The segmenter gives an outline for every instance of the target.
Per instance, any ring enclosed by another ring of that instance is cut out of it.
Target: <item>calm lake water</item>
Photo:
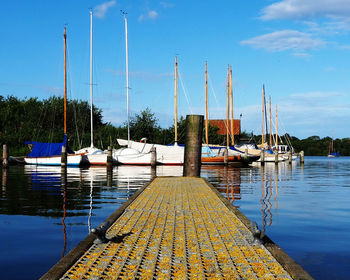
[[[266,164],[264,168],[257,166],[243,168],[227,167],[202,167],[202,176],[208,179],[227,198],[251,220],[256,222],[263,231],[316,279],[350,279],[350,158],[346,157],[335,158],[315,157],[306,157],[304,167],[297,162],[281,164],[276,169],[274,164]],[[112,172],[108,173],[105,167],[93,167],[86,169],[68,168],[67,175],[62,175],[60,167],[11,166],[8,170],[1,170],[0,221],[0,279],[37,279],[52,267],[61,257],[67,253],[88,235],[90,229],[98,226],[139,188],[152,179],[151,167],[132,167],[124,166],[114,167]],[[175,167],[157,166],[157,176],[182,176],[182,167]]]

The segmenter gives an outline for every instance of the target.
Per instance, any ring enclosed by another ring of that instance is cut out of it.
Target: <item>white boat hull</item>
[[[94,147],[87,147],[89,148],[84,148],[79,150],[74,153],[79,154],[84,154],[84,159],[86,159],[86,163],[92,165],[106,165],[107,163],[107,154],[103,151]]]
[[[178,146],[177,145],[171,146],[156,144],[144,143],[133,141],[129,141],[129,146],[129,147],[138,151],[143,154],[149,154],[154,146],[156,149],[156,160],[158,164],[171,165],[182,165],[184,162],[184,147]],[[126,146],[128,145],[128,141],[121,139],[117,139],[119,145]]]
[[[60,156],[40,157],[25,157],[24,160],[26,164],[39,165],[43,165],[60,166],[61,164],[61,156],[59,155]],[[71,154],[67,155],[67,166],[78,166],[81,164],[82,160],[82,155],[78,154]]]
[[[151,157],[152,157],[151,153],[144,154],[134,149],[130,148],[120,148],[122,149],[114,150],[112,152],[113,160],[115,160],[118,164],[133,165],[151,165]]]

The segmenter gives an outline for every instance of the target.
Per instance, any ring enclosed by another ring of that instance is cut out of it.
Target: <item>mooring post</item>
[[[7,145],[5,144],[3,144],[3,151],[2,160],[2,164],[3,168],[7,168],[8,166],[8,154]]]
[[[304,151],[301,151],[299,155],[300,157],[300,163],[303,164],[304,164]]]
[[[110,146],[108,146],[107,153],[107,167],[111,167],[113,164],[112,151],[112,147]]]
[[[151,152],[151,166],[152,168],[156,167],[156,148],[154,147],[152,147]]]
[[[275,151],[275,155],[274,153],[275,157],[274,160],[276,165],[277,163],[278,165],[279,160],[278,155],[278,151]]]
[[[61,165],[62,167],[66,167],[67,165],[67,157],[66,146],[64,145],[62,146],[61,159]]]
[[[185,146],[184,161],[183,176],[187,176],[200,177],[201,158],[202,138],[203,125],[204,119],[203,115],[186,115],[186,131]]]
[[[248,149],[245,149],[245,152],[243,158],[246,163],[247,163],[249,159],[248,154]]]
[[[227,165],[228,165],[228,149],[227,147],[224,151],[224,164]]]
[[[260,161],[261,165],[263,165],[265,164],[265,158],[264,149],[262,149],[260,155],[260,159],[261,163]]]
[[[289,152],[288,160],[289,164],[292,164],[292,151]]]

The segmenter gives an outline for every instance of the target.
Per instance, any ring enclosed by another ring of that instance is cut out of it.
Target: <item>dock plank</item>
[[[108,229],[106,236],[110,241],[103,244],[93,244],[72,267],[68,269],[61,279],[292,279],[291,275],[283,268],[263,245],[257,244],[248,228],[234,212],[222,200],[209,184],[203,178],[181,177],[164,178],[159,177],[146,187],[140,195],[126,208],[124,212]]]

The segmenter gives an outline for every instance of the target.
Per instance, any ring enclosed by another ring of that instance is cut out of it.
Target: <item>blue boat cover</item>
[[[26,156],[30,158],[39,157],[44,157],[61,155],[62,150],[62,146],[66,145],[66,149],[68,154],[74,154],[74,153],[66,144],[67,140],[66,139],[66,134],[62,143],[44,143],[32,141],[26,141],[25,144],[32,144],[33,146],[31,152]]]

